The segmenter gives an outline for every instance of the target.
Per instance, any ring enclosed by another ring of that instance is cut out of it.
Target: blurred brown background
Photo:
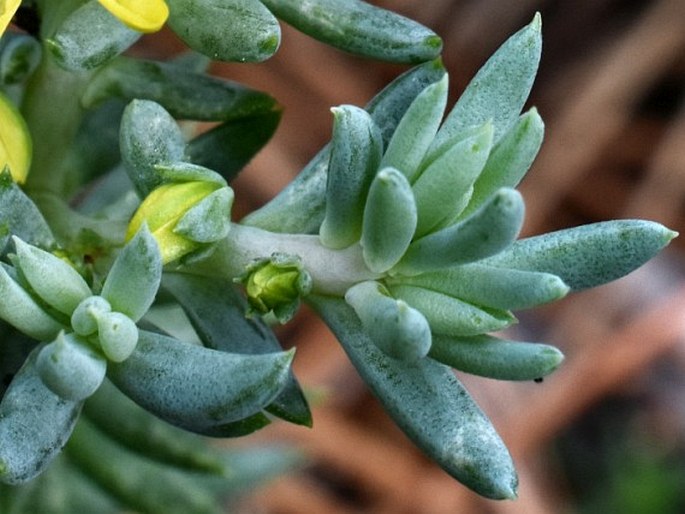
[[[304,386],[324,395],[315,410],[313,430],[277,424],[250,440],[288,440],[303,448],[311,459],[304,468],[272,483],[241,502],[241,512],[272,514],[440,514],[685,513],[685,287],[683,268],[683,240],[676,240],[665,253],[627,278],[599,289],[574,295],[557,304],[522,314],[514,336],[561,346],[568,358],[560,370],[541,383],[502,383],[465,376],[464,381],[495,424],[515,458],[520,475],[520,498],[515,502],[497,502],[479,499],[424,458],[391,423],[365,388],[325,325],[305,311],[281,331],[285,344],[298,346],[295,368]],[[530,21],[535,11],[542,11],[544,44],[539,75],[529,104],[537,106],[547,126],[544,148],[521,188],[528,204],[526,235],[610,218],[637,217],[659,221],[684,234],[685,164],[685,0],[516,0],[390,0],[375,2],[423,22],[444,37],[444,60],[450,74],[453,101],[485,60],[508,36]],[[405,68],[358,59],[322,45],[284,25],[282,47],[274,59],[259,65],[221,64],[215,72],[273,94],[285,108],[282,124],[271,143],[236,181],[239,214],[258,207],[281,189],[329,138],[331,126],[329,107],[343,103],[362,105]]]

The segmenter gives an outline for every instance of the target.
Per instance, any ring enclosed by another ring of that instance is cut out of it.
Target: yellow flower
[[[7,97],[0,93],[0,172],[7,166],[14,180],[19,183],[23,183],[28,173],[31,159],[32,145],[28,129],[20,113]]]
[[[165,264],[177,259],[186,254],[199,248],[200,244],[174,231],[178,222],[194,207],[202,200],[222,186],[216,183],[201,181],[193,181],[182,183],[171,183],[160,186],[151,192],[145,199],[137,210],[129,224],[126,239],[130,240],[137,232],[143,222],[147,222],[148,227],[158,244],[162,255],[162,260]]]
[[[3,34],[21,3],[21,0],[0,0],[0,36]]]
[[[160,30],[166,21],[169,15],[169,10],[165,0],[98,0],[100,4],[127,26],[137,31],[145,33],[151,33]]]

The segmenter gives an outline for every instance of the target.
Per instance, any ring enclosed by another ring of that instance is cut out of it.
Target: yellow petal
[[[27,127],[21,115],[9,99],[0,92],[0,171],[9,165],[10,172],[14,180],[19,183],[23,183],[28,173],[31,159],[32,145],[30,135]]]
[[[0,0],[0,36],[3,34],[21,3],[21,0]]]
[[[123,23],[127,26],[137,31],[145,33],[151,33],[160,30],[168,18],[169,10],[167,5],[164,0],[97,0],[103,6]]]

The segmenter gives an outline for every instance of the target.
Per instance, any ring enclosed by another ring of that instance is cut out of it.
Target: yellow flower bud
[[[213,192],[221,188],[221,184],[205,181],[193,181],[189,182],[164,184],[153,190],[144,200],[134,215],[129,225],[126,237],[127,242],[135,235],[145,221],[150,231],[159,245],[163,263],[171,262],[190,252],[199,248],[199,243],[175,232],[176,225],[188,211]]]
[[[169,15],[169,8],[164,0],[97,0],[103,6],[123,23],[127,26],[134,30],[145,33],[152,33],[160,30],[166,21]]]
[[[0,93],[0,172],[7,166],[14,180],[19,183],[23,183],[28,173],[31,159],[32,145],[28,129],[20,113],[7,97]]]
[[[21,3],[21,0],[0,0],[0,36],[3,34]]]

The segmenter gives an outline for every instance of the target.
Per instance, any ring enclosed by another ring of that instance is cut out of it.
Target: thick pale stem
[[[218,244],[217,249],[207,258],[199,263],[193,263],[192,271],[215,275],[219,273],[233,277],[241,276],[245,271],[246,266],[256,259],[268,258],[274,253],[281,253],[298,256],[302,261],[304,267],[311,276],[313,283],[313,293],[342,296],[348,288],[359,282],[374,279],[381,276],[370,271],[364,263],[360,246],[356,244],[341,250],[332,250],[321,245],[319,237],[314,235],[273,233],[260,229],[237,224],[233,224],[228,236]]]

